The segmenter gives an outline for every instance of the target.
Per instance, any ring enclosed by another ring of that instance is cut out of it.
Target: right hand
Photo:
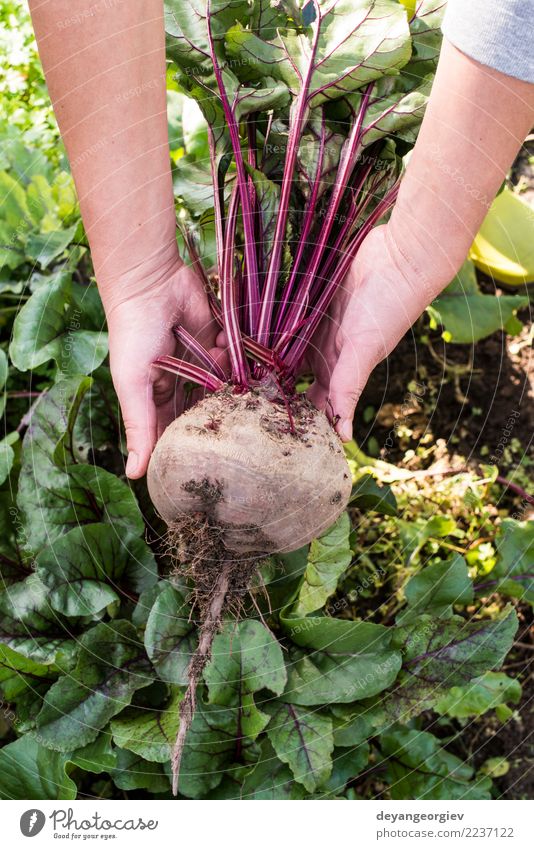
[[[151,365],[158,356],[169,355],[184,357],[184,351],[178,346],[172,331],[173,326],[180,323],[224,366],[224,352],[215,346],[215,339],[219,328],[212,316],[202,282],[196,273],[179,259],[160,279],[156,273],[151,279],[143,279],[142,285],[126,276],[115,284],[112,291],[121,293],[119,299],[103,299],[108,323],[111,373],[122,411],[126,432],[128,455],[126,474],[131,479],[141,478],[146,472],[151,454],[157,440],[166,427],[183,409],[183,383],[171,374]]]

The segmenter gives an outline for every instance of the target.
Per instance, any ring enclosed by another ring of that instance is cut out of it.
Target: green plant
[[[470,471],[448,479],[435,488],[385,464],[370,462],[354,449],[347,454],[355,480],[350,508],[326,534],[293,554],[265,558],[249,595],[243,595],[240,622],[229,611],[199,689],[199,708],[183,753],[181,793],[192,798],[457,798],[489,798],[504,764],[488,763],[478,772],[458,747],[464,722],[490,713],[505,722],[520,696],[520,683],[499,669],[513,642],[517,619],[511,603],[533,601],[533,528],[525,521],[500,519],[494,507],[494,469],[482,479]],[[4,746],[0,750],[0,798],[73,800],[77,796],[171,798],[170,760],[189,662],[198,640],[198,613],[191,606],[189,581],[168,573],[170,564],[157,539],[163,531],[141,484],[133,492],[122,475],[120,414],[107,367],[103,315],[67,179],[63,176],[47,194],[44,214],[33,217],[17,244],[17,263],[2,268],[0,321],[12,335],[10,350],[0,348],[0,398],[7,436],[0,444],[0,715]],[[180,120],[175,120],[176,181],[179,217],[199,234],[198,252],[209,261],[214,229],[207,192],[196,177],[203,169],[202,133],[186,142]],[[45,153],[26,135],[35,105],[18,99],[21,162],[33,161],[49,189],[57,178],[45,135]],[[22,188],[12,195],[23,208],[32,184],[13,163],[3,162],[4,171]],[[48,232],[60,234],[48,262],[27,247]],[[187,192],[203,189],[204,202],[185,202]]]
[[[534,543],[531,526],[512,520],[505,522],[495,541],[496,559],[491,573],[473,582],[465,558],[439,547],[429,559],[414,558],[434,538],[454,539],[455,522],[438,529],[434,521],[410,525],[410,548],[405,555],[411,577],[401,574],[395,625],[355,618],[343,586],[356,565],[360,549],[346,514],[308,549],[265,560],[251,600],[245,597],[242,622],[227,614],[222,632],[215,637],[213,660],[206,666],[198,711],[184,749],[181,792],[189,797],[288,798],[339,795],[364,772],[382,770],[398,798],[488,798],[491,788],[490,777],[477,777],[417,722],[421,712],[433,709],[450,716],[472,716],[518,698],[518,685],[502,674],[491,673],[509,652],[517,625],[513,608],[488,611],[479,599],[492,590],[532,599],[529,552]],[[136,500],[124,482],[104,469],[81,461],[78,451],[90,437],[92,403],[99,403],[95,379],[74,377],[59,381],[36,405],[15,473],[18,477],[17,502],[3,489],[2,569],[5,588],[0,597],[1,688],[19,739],[3,748],[2,794],[7,797],[20,793],[73,798],[76,782],[96,781],[90,775],[107,773],[119,788],[169,795],[169,761],[189,661],[196,644],[196,617],[188,602],[189,589],[183,579],[165,577],[165,560],[157,559],[143,540],[144,522]],[[61,779],[56,786],[46,782],[51,763]],[[386,521],[396,523],[389,495]],[[98,417],[102,433],[115,425]]]
[[[197,101],[206,121],[209,156],[204,167],[195,154],[194,168],[204,192],[201,212],[213,217],[217,258],[215,269],[203,268],[192,233],[183,234],[192,259],[203,276],[213,315],[225,333],[230,366],[228,372],[180,325],[173,330],[196,363],[166,355],[155,360],[154,365],[200,385],[214,396],[202,401],[167,429],[154,450],[148,472],[149,492],[156,508],[169,525],[169,541],[194,579],[202,620],[198,651],[191,662],[189,686],[180,710],[182,721],[172,763],[177,778],[185,732],[193,714],[197,683],[225,604],[231,606],[235,579],[251,570],[236,556],[288,551],[312,540],[340,516],[350,493],[348,467],[324,415],[295,393],[295,383],[311,341],[367,235],[391,207],[397,195],[402,153],[411,149],[425,106],[434,68],[442,3],[431,2],[409,11],[396,0],[364,0],[271,5],[211,1],[165,3],[168,52],[177,66],[176,84]],[[180,160],[176,189],[189,172]],[[216,274],[217,285],[210,284],[209,270]]]
[[[463,344],[473,344],[499,330],[504,330],[514,336],[523,326],[516,315],[517,311],[529,305],[529,296],[513,295],[504,295],[498,296],[482,293],[477,282],[475,265],[467,259],[455,279],[427,309],[432,330],[442,325],[443,330],[442,334],[445,341]]]

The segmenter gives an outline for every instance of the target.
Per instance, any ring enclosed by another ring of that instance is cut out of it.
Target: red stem
[[[222,380],[210,374],[204,369],[171,356],[161,356],[154,361],[153,365],[188,380],[190,380],[202,386],[209,391],[215,392],[223,388],[225,384]]]
[[[396,183],[381,200],[371,215],[349,244],[343,258],[325,287],[307,320],[306,326],[302,333],[290,340],[285,350],[280,353],[290,372],[296,371],[308,345],[321,320],[325,315],[338,287],[346,275],[361,244],[372,228],[383,216],[394,203],[398,192],[399,182]]]
[[[186,348],[197,357],[210,372],[223,381],[226,381],[226,376],[222,368],[201,343],[198,342],[186,329],[181,326],[174,326],[173,332],[178,341],[182,343]]]
[[[301,136],[306,122],[309,105],[309,88],[314,68],[314,62],[321,30],[318,4],[315,3],[317,18],[308,64],[301,88],[291,112],[290,125],[276,226],[273,241],[273,245],[262,294],[262,300],[258,323],[257,339],[263,344],[269,344],[274,301],[285,237],[295,165]]]
[[[357,116],[342,152],[335,186],[330,201],[324,223],[321,229],[318,241],[314,248],[304,279],[300,284],[298,297],[292,304],[283,326],[283,331],[290,331],[302,318],[312,285],[318,272],[341,201],[346,191],[359,149],[362,125],[373,83],[369,83],[363,96]]]
[[[320,145],[317,164],[313,187],[306,206],[304,226],[299,238],[299,245],[290,276],[282,293],[280,306],[274,332],[275,341],[284,324],[285,315],[290,306],[289,301],[297,276],[304,251],[307,246],[307,241],[315,216],[315,210],[320,183],[324,156],[326,133],[325,115],[323,110],[322,119]]]
[[[192,267],[196,270],[202,279],[206,290],[209,290],[210,286],[207,274],[196,248],[193,237],[187,229],[179,224],[179,228],[185,243],[191,262]]]
[[[357,220],[362,217],[367,208],[374,198],[376,192],[385,180],[387,176],[383,175],[375,182],[368,189],[363,200],[359,204],[354,203],[350,211],[347,216],[347,219],[340,233],[333,246],[329,251],[320,273],[316,278],[312,290],[312,301],[320,292],[320,281],[325,279],[328,280],[330,275],[333,271],[332,267],[339,259],[339,254],[345,251],[346,247],[345,242],[349,240],[351,232]],[[370,169],[367,169],[367,175]]]
[[[224,327],[227,337],[229,353],[232,366],[232,374],[235,382],[244,387],[248,387],[250,376],[246,356],[244,350],[239,323],[238,308],[236,301],[236,279],[234,273],[234,257],[236,224],[239,200],[242,196],[237,184],[232,192],[229,204],[222,262],[222,277],[220,285],[220,291],[221,305]]]
[[[208,141],[210,154],[214,202],[215,231],[217,251],[217,266],[220,279],[222,275],[221,261],[224,251],[224,201],[220,195],[220,189],[218,181],[218,172],[216,146],[212,128],[208,125]]]
[[[530,505],[534,505],[534,497],[528,494],[523,488],[504,477],[499,474],[496,479],[496,482],[505,487],[511,490],[519,496]]]
[[[244,234],[244,245],[246,272],[246,283],[248,291],[249,323],[253,336],[256,323],[256,314],[260,300],[257,261],[254,239],[253,218],[250,203],[249,189],[243,159],[238,124],[227,95],[215,50],[211,28],[211,2],[208,0],[206,20],[209,46],[222,105],[232,144],[237,173],[237,182],[241,203]],[[239,365],[239,373],[243,375],[245,380],[244,386],[249,385],[245,376],[248,370],[245,361]],[[240,358],[240,353],[236,350],[235,355]]]

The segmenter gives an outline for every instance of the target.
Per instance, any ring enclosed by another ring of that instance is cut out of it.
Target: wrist
[[[425,228],[419,227],[413,215],[409,218],[401,208],[395,207],[387,226],[388,230],[387,239],[389,248],[399,269],[404,275],[416,280],[426,306],[451,282],[464,262],[472,240],[463,238],[436,224],[434,232],[435,236],[431,239],[425,238],[429,227],[428,222]]]
[[[130,299],[141,296],[154,295],[171,280],[176,273],[183,267],[184,263],[178,251],[176,239],[173,235],[172,240],[152,251],[141,261],[113,276],[96,274],[98,287],[107,317],[119,306]]]

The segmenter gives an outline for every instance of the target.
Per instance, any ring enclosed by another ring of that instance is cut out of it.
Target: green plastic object
[[[507,187],[495,199],[472,245],[469,256],[479,269],[501,283],[510,286],[518,286],[534,282],[534,209]]]

